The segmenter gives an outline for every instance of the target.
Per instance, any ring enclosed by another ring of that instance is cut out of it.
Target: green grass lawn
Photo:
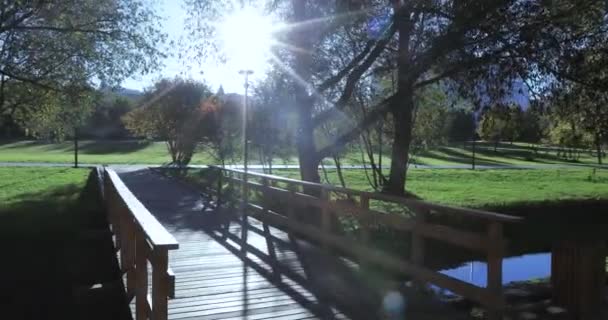
[[[80,319],[90,317],[91,310],[103,304],[103,309],[94,311],[94,315],[106,319],[112,318],[109,314],[117,315],[116,310],[129,312],[127,305],[119,301],[125,301],[121,291],[111,292],[119,303],[114,303],[104,296],[94,304],[83,302],[83,295],[73,290],[93,283],[110,282],[120,277],[110,236],[101,237],[86,237],[88,230],[103,230],[107,224],[96,190],[90,189],[88,193],[83,191],[90,169],[52,168],[16,168],[0,167],[0,237],[3,245],[2,262],[0,266],[0,274],[5,275],[2,285],[5,289],[0,295],[3,305],[3,313],[7,319]]]
[[[0,273],[6,276],[3,281],[4,292],[0,294],[0,298],[4,303],[3,312],[10,319],[70,318],[69,311],[73,309],[70,300],[72,294],[67,270],[73,262],[66,258],[66,247],[73,241],[77,228],[79,217],[73,208],[84,184],[89,170],[72,169],[25,168],[0,168],[0,237],[3,247],[2,262],[0,266]]]
[[[533,170],[515,169],[481,170],[443,169],[439,170],[431,169],[411,169],[408,174],[407,189],[425,200],[458,206],[479,208],[511,206],[517,204],[550,201],[574,200],[608,199],[608,169],[582,169],[537,169]],[[343,170],[348,188],[372,191],[363,170]],[[299,178],[299,173],[295,170],[275,170],[275,174],[295,178]],[[339,186],[339,181],[334,170],[327,170],[329,182]]]
[[[0,234],[26,240],[42,239],[50,235],[54,237],[64,232],[71,225],[72,215],[69,209],[73,206],[84,185],[89,170],[83,169],[59,168],[0,168]]]
[[[84,163],[107,164],[164,164],[170,162],[170,157],[163,142],[128,140],[130,141],[84,141],[80,142],[79,162]],[[557,156],[555,151],[542,150],[535,152],[527,145],[518,143],[514,144],[501,144],[498,150],[494,152],[492,144],[480,143],[476,153],[476,163],[480,165],[504,165],[581,164],[594,164],[598,161],[590,153],[582,153],[578,161],[569,161]],[[70,163],[74,162],[73,146],[72,142],[57,143],[53,144],[36,141],[0,141],[0,162],[43,162]],[[420,152],[414,156],[415,163],[430,165],[471,165],[471,150],[459,144]],[[207,150],[199,149],[193,158],[191,164],[211,164],[219,162],[212,158]],[[352,150],[344,155],[343,164],[362,164],[360,150]],[[280,164],[284,163],[297,164],[295,156],[287,161],[277,159],[275,163]],[[385,150],[383,161],[384,166],[390,165],[389,153]],[[253,152],[250,162],[255,164],[259,163],[256,158],[257,153]],[[333,164],[333,161],[325,160],[325,164]],[[241,163],[237,156],[236,163]]]

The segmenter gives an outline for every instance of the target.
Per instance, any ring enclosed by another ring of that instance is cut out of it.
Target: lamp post
[[[248,198],[248,132],[247,128],[248,114],[248,99],[249,77],[254,72],[251,70],[240,70],[239,74],[244,76],[244,86],[245,92],[243,110],[242,128],[243,132],[243,170],[244,172],[242,180],[242,203],[241,201],[242,218],[241,239],[247,244],[248,226],[248,218],[247,214]],[[241,248],[241,252],[245,252],[246,246],[242,245]]]
[[[244,76],[244,87],[245,93],[244,97],[243,114],[242,124],[243,136],[243,169],[244,173],[242,181],[242,193],[244,204],[243,213],[247,205],[248,199],[248,138],[248,130],[247,126],[248,114],[248,100],[249,76],[253,74],[253,70],[240,70],[239,73],[240,75]]]
[[[248,110],[248,100],[249,76],[254,72],[251,70],[239,70],[239,74],[244,76],[244,87],[245,93],[244,97],[243,116],[242,124],[243,134],[243,157],[244,157],[243,161],[244,169],[245,173],[247,173],[248,167],[248,132],[247,128]]]

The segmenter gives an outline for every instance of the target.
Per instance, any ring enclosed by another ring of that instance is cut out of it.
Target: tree
[[[551,131],[552,142],[572,148],[585,146],[595,148],[598,164],[602,164],[602,145],[608,140],[608,108],[606,107],[608,102],[608,94],[584,85],[573,83],[559,88],[551,102],[553,106],[553,112],[556,124]]]
[[[519,124],[517,124],[519,128],[518,131],[518,141],[526,142],[531,143],[538,143],[544,138],[546,129],[543,124],[543,116],[540,112],[535,106],[531,106],[521,114],[521,120]]]
[[[24,105],[24,107],[17,110],[13,116],[15,123],[25,130],[26,135],[31,137],[56,141],[61,141],[68,137],[75,137],[77,131],[87,120],[90,116],[95,101],[97,97],[93,89],[85,86],[71,85],[59,92],[56,91],[44,92],[44,96],[38,97],[30,102],[36,104],[32,106]]]
[[[174,80],[162,79],[145,93],[142,106],[130,112],[123,118],[125,125],[133,134],[151,139],[160,139],[166,142],[167,148],[172,159],[172,163],[180,166],[187,165],[190,161],[197,145],[211,130],[209,123],[213,121],[213,110],[204,108],[204,102],[211,97],[210,90],[205,84],[191,80],[174,79]]]
[[[483,113],[479,124],[478,133],[481,138],[485,140],[494,142],[494,150],[496,153],[498,143],[504,140],[512,141],[517,137],[519,126],[521,122],[521,110],[519,106],[513,105],[498,104],[491,107],[486,108]]]
[[[94,106],[90,119],[83,128],[82,133],[85,135],[93,137],[114,138],[123,138],[127,137],[129,133],[121,119],[125,115],[133,109],[135,103],[133,100],[106,92],[102,91]]]
[[[288,108],[290,101],[288,97],[284,94],[285,90],[285,84],[280,77],[269,76],[267,80],[254,88],[254,97],[252,105],[250,109],[252,116],[249,122],[249,134],[253,149],[257,149],[261,163],[272,174],[273,159],[278,158],[286,159],[292,155],[292,149],[294,133],[292,129],[294,123],[293,114]]]
[[[115,84],[136,72],[146,72],[156,67],[163,56],[160,50],[165,37],[160,31],[158,18],[148,4],[140,0],[110,0],[88,1],[73,0],[57,1],[26,1],[11,0],[3,2],[0,8],[0,115],[4,118],[3,123],[11,123],[17,108],[28,106],[36,108],[36,104],[22,102],[32,100],[26,95],[18,95],[11,88],[25,86],[35,93],[37,98],[43,99],[51,91],[60,92],[71,83],[85,83],[91,85],[93,80],[111,84]]]
[[[439,87],[428,87],[423,90],[418,91],[415,100],[414,126],[412,134],[412,145],[417,149],[426,149],[447,143],[446,128],[446,118],[448,113],[447,96]]]
[[[480,104],[478,92],[481,83],[493,102],[502,99],[515,79],[523,79],[531,88],[542,87],[552,80],[561,81],[557,75],[580,79],[581,74],[563,66],[562,62],[573,59],[586,45],[601,47],[605,45],[607,32],[603,17],[605,8],[600,2],[589,0],[573,2],[557,1],[549,8],[541,1],[496,0],[456,1],[414,1],[386,0],[322,2],[301,0],[295,1],[272,1],[273,8],[288,20],[288,26],[279,40],[286,42],[277,59],[287,75],[293,75],[293,89],[294,105],[298,120],[297,146],[301,175],[304,180],[319,181],[318,166],[322,159],[338,153],[349,143],[359,138],[362,131],[389,113],[392,120],[391,169],[385,191],[396,195],[404,195],[415,108],[414,98],[417,91],[449,78],[460,93]],[[358,86],[376,81],[386,75],[395,75],[394,90],[373,99],[375,105],[370,107],[366,117],[355,122],[348,118],[350,126],[337,132],[329,143],[320,145],[316,137],[327,123],[346,122],[344,118],[356,105],[352,100]],[[209,10],[212,1],[192,0],[192,22],[217,13],[222,9]]]
[[[239,95],[228,95],[223,93],[223,90],[219,90],[215,97],[207,101],[208,109],[214,109],[214,114],[213,121],[208,124],[209,130],[209,134],[205,137],[204,142],[210,147],[208,150],[213,157],[224,167],[227,160],[232,159],[239,153],[242,139],[242,120],[244,101],[243,97]]]

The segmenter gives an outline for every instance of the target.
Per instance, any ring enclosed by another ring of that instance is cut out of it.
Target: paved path
[[[121,169],[119,175],[136,196],[151,212],[179,241],[181,247],[176,251],[170,251],[170,265],[176,276],[176,298],[169,301],[169,319],[359,319],[363,320],[380,319],[381,301],[386,291],[380,292],[379,286],[369,287],[357,271],[358,267],[354,262],[332,255],[290,234],[252,218],[242,219],[237,210],[227,207],[218,208],[189,186],[156,173],[152,169],[134,170]],[[421,309],[411,308],[415,319],[457,319],[451,314],[446,318],[445,309],[438,307],[435,302],[415,304]]]

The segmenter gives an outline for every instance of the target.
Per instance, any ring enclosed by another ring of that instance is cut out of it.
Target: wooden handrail
[[[287,178],[279,176],[253,172],[248,172],[247,174],[255,177],[271,179],[275,181],[293,184],[321,189],[329,191],[358,196],[364,196],[372,200],[378,200],[400,204],[410,207],[424,207],[433,210],[440,211],[446,213],[462,215],[492,221],[496,221],[510,223],[522,222],[523,218],[519,217],[476,209],[464,208],[433,203],[421,200],[411,199],[385,194],[370,192],[335,186],[327,184],[316,183]],[[236,169],[228,169],[213,165],[208,168],[244,174],[244,171]]]
[[[292,231],[319,243],[323,248],[333,248],[346,255],[358,260],[362,264],[373,264],[396,273],[410,276],[418,282],[428,282],[456,293],[480,303],[488,309],[489,319],[501,319],[505,304],[502,288],[502,264],[506,243],[503,232],[503,224],[520,222],[520,218],[486,211],[452,207],[418,200],[414,200],[291,179],[258,173],[247,173],[250,177],[247,182],[249,192],[261,192],[261,201],[252,196],[250,203],[245,204],[251,215],[269,224]],[[479,287],[448,276],[424,266],[425,241],[428,238],[484,253],[488,264],[487,288]],[[405,260],[375,248],[369,242],[369,228],[374,225],[378,225],[412,233],[411,251],[410,260]],[[488,229],[484,232],[475,232],[435,223],[428,219],[428,215],[436,212],[471,217],[486,223]],[[218,197],[218,202],[234,199],[234,195],[225,195],[222,190],[225,183],[242,186],[244,171],[210,166],[209,170],[216,170],[218,175],[211,175],[219,180],[208,184],[217,189],[213,193]],[[343,235],[333,234],[329,225],[331,215],[337,216],[350,215],[358,219],[362,232],[361,242]],[[403,205],[416,213],[414,217],[370,209],[370,199]],[[320,220],[315,223],[299,221],[295,212],[295,207],[316,207],[321,215]],[[267,199],[281,199],[288,203],[280,209],[285,212],[277,212],[267,206]],[[359,196],[359,204],[355,201],[338,202],[331,199],[328,192],[345,194],[351,199]],[[311,187],[318,188],[319,194],[314,196],[298,191],[298,187]],[[279,188],[278,183],[287,184]]]
[[[104,190],[103,194],[109,222],[115,237],[115,247],[120,250],[120,267],[122,272],[126,273],[126,287],[127,295],[131,300],[134,296],[136,300],[135,316],[137,320],[149,319],[158,320],[164,320],[168,318],[167,299],[174,297],[174,285],[175,277],[168,264],[168,251],[176,249],[180,246],[177,241],[133,194],[127,187],[114,170],[104,168]],[[152,276],[151,294],[149,293],[148,278],[148,262],[151,266]]]
[[[162,225],[137,198],[133,194],[126,186],[115,171],[111,169],[106,169],[107,176],[116,191],[129,211],[136,223],[152,246],[157,247],[164,247],[168,249],[177,249],[179,244],[173,235],[166,230]]]

